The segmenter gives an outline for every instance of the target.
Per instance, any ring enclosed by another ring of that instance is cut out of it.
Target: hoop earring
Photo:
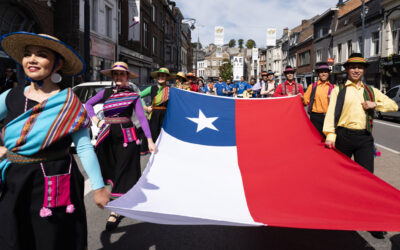
[[[62,76],[58,73],[53,73],[51,76],[51,81],[55,83],[58,83],[62,81]]]

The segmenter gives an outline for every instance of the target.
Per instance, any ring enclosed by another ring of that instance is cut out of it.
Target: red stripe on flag
[[[242,176],[247,203],[251,214],[254,220],[272,226],[319,229],[359,230],[380,231],[400,231],[400,191],[381,180],[342,154],[325,148],[318,133],[309,120],[302,104],[300,98],[281,98],[265,100],[236,100],[236,135],[239,165]]]

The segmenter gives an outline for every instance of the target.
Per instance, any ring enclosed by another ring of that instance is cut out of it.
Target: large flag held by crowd
[[[144,221],[163,224],[198,225],[203,224],[249,226],[266,225],[284,227],[323,229],[385,231],[400,231],[400,192],[339,152],[325,148],[320,135],[310,122],[304,110],[300,97],[292,97],[246,100],[211,96],[171,88],[168,109],[161,134],[158,140],[158,153],[151,156],[147,167],[138,183],[124,196],[108,204],[108,208],[122,215]]]

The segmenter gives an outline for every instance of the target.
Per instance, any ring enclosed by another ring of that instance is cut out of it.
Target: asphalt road
[[[88,221],[88,250],[101,249],[152,249],[196,249],[300,249],[369,249],[388,250],[393,248],[390,239],[400,237],[397,232],[389,232],[385,239],[381,240],[376,239],[366,232],[345,231],[311,230],[265,227],[239,227],[217,226],[174,226],[160,225],[137,221],[129,218],[124,218],[117,229],[111,233],[104,231],[105,225],[109,212],[96,207],[93,202],[93,195],[88,184],[85,199]],[[382,153],[382,157],[377,158],[375,162],[376,175],[400,190],[400,169],[398,169],[400,160],[400,124],[395,122],[378,120],[375,124],[374,131],[375,140]],[[149,157],[142,157],[142,170],[145,166]]]

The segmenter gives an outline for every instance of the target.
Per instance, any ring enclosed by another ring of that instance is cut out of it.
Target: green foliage
[[[236,40],[235,39],[231,39],[229,42],[229,47],[232,48],[236,46]]]
[[[247,40],[246,44],[246,48],[251,49],[256,47],[256,44],[254,40],[252,39],[248,39],[250,40]]]
[[[221,76],[225,82],[227,79],[231,79],[231,78],[233,74],[233,68],[231,63],[229,59],[224,59],[222,64],[219,68],[219,76]]]
[[[244,41],[243,39],[239,39],[238,42],[239,48],[241,48],[242,50]]]

